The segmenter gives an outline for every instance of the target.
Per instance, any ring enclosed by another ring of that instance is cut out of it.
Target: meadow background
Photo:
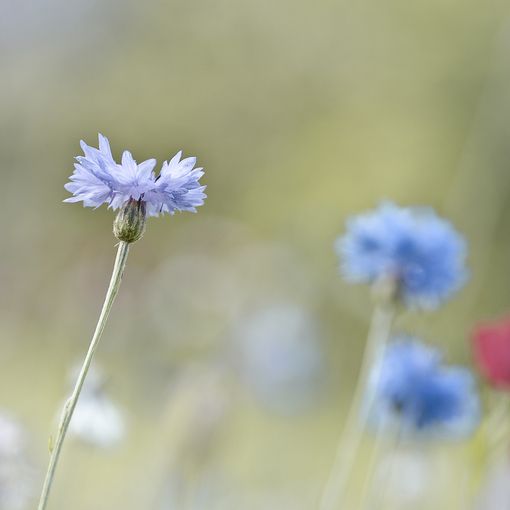
[[[510,297],[510,6],[501,0],[267,1],[44,0],[28,2],[0,0],[0,164],[2,196],[0,202],[0,406],[25,425],[35,498],[46,468],[48,435],[55,430],[55,415],[70,388],[70,370],[82,358],[92,334],[114,259],[113,214],[104,208],[94,211],[62,203],[80,138],[95,146],[98,131],[109,137],[115,156],[127,147],[139,161],[154,156],[161,162],[182,149],[205,167],[208,199],[198,213],[149,220],[146,236],[132,248],[124,283],[94,363],[106,375],[105,392],[124,412],[127,436],[118,446],[105,449],[68,441],[50,506],[59,509],[301,510],[313,510],[330,466],[357,371],[371,310],[368,289],[346,285],[339,276],[333,246],[348,216],[373,207],[383,198],[407,205],[430,205],[452,220],[469,241],[470,284],[437,314],[403,314],[396,324],[446,348],[450,362],[470,363],[469,333],[477,321],[506,314]],[[449,459],[476,458],[476,445],[456,446]],[[443,477],[452,492],[458,486]]]

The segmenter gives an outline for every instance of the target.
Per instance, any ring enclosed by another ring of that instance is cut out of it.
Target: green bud
[[[119,211],[113,225],[113,232],[116,238],[127,243],[134,243],[142,237],[145,231],[146,217],[146,209],[145,202],[141,200],[135,200],[131,198]]]

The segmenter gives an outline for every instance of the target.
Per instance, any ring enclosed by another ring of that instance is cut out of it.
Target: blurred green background
[[[80,138],[95,146],[98,131],[109,137],[115,155],[128,148],[137,159],[168,159],[181,148],[205,167],[208,199],[198,213],[150,220],[145,238],[133,247],[123,285],[95,362],[106,378],[101,390],[123,411],[126,435],[118,446],[102,449],[72,439],[66,446],[50,507],[57,509],[188,509],[297,510],[314,508],[333,458],[347,403],[355,381],[371,309],[367,288],[350,287],[339,278],[333,244],[347,217],[389,198],[401,204],[431,205],[454,222],[469,240],[471,282],[452,302],[434,314],[404,314],[396,325],[446,348],[448,360],[470,363],[468,333],[478,320],[507,312],[510,295],[510,120],[510,5],[501,0],[266,1],[223,1],[43,0],[28,2],[0,0],[0,169],[2,177],[0,287],[0,405],[25,426],[35,498],[46,467],[48,435],[55,429],[55,415],[70,388],[70,373],[85,353],[114,263],[113,213],[103,208],[94,211],[62,203]]]

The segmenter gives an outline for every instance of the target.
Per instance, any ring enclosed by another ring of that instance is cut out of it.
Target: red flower
[[[510,317],[482,325],[476,329],[473,335],[473,347],[475,360],[479,370],[489,383],[495,387],[503,389],[510,390]]]

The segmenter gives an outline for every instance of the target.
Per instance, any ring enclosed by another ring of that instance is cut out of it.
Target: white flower
[[[107,395],[104,388],[106,379],[98,368],[94,367],[89,371],[89,375],[82,389],[81,397],[76,407],[68,429],[69,434],[87,444],[101,448],[115,447],[124,439],[126,432],[125,419],[120,409]],[[76,379],[77,367],[72,371],[71,379]]]
[[[0,509],[13,510],[20,510],[26,508],[28,502],[32,495],[32,469],[26,457],[26,439],[24,431],[16,421],[6,414],[2,412],[0,414]]]
[[[125,421],[121,412],[118,407],[114,404],[104,395],[83,395],[76,408],[69,426],[69,433],[84,442],[102,448],[107,448],[116,446],[122,441],[126,433]]]

